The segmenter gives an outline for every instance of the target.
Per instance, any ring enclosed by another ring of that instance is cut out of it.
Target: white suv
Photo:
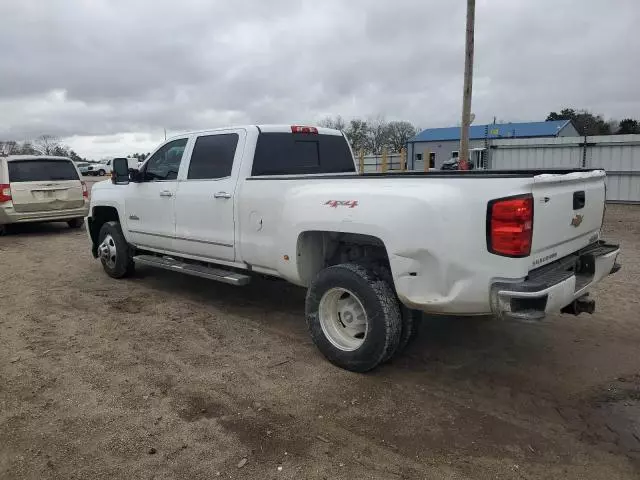
[[[87,185],[82,181],[77,167],[69,158],[49,156],[10,156],[0,158],[0,234],[4,233],[10,223],[66,221],[71,228],[80,228],[83,224],[83,219],[87,216],[89,206]]]

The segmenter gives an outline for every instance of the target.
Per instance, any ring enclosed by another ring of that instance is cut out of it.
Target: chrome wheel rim
[[[113,237],[109,234],[107,234],[98,248],[98,252],[101,259],[104,264],[110,268],[115,268],[117,256],[117,252],[115,243]]]
[[[319,304],[319,319],[323,333],[333,346],[343,351],[353,351],[357,349],[364,343],[368,330],[368,319],[364,308],[360,300],[351,292],[343,288],[335,287],[324,293]]]

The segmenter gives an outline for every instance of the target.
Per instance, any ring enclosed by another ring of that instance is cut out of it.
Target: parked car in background
[[[112,171],[113,159],[110,159],[103,162],[90,165],[88,168],[88,174],[91,175],[103,176],[111,173]],[[137,158],[121,157],[116,158],[123,158],[127,160],[130,169],[137,169],[139,164],[139,163]]]
[[[586,296],[588,290],[616,269],[619,247],[600,240],[605,198],[605,172],[601,170],[552,170],[376,173],[359,175],[347,139],[337,130],[295,125],[256,125],[182,134],[163,143],[138,170],[131,171],[125,159],[114,160],[113,182],[100,182],[93,187],[88,224],[92,255],[100,259],[107,275],[118,279],[133,274],[136,265],[147,265],[242,286],[256,273],[278,277],[307,288],[306,315],[311,337],[321,352],[336,365],[355,371],[367,371],[399,352],[414,337],[420,312],[454,315],[487,315],[533,320],[561,310],[569,313],[592,312],[595,302]]]
[[[126,157],[127,164],[129,169],[138,169],[142,162],[140,162],[138,158],[130,157]],[[123,158],[125,157],[121,157],[119,158]]]
[[[76,165],[81,175],[87,175],[90,164],[91,163],[85,162],[77,162]]]
[[[90,164],[87,169],[87,175],[98,176],[104,176],[111,173],[111,164],[112,160],[108,160],[103,162],[95,163]]]
[[[451,158],[451,159],[444,161],[441,167],[441,170],[459,170],[459,159],[457,158]],[[469,163],[469,170],[473,170],[473,164]]]
[[[5,233],[9,225],[17,223],[64,221],[72,228],[80,228],[89,210],[88,192],[86,184],[82,182],[78,168],[69,158],[50,156],[9,156],[0,158],[0,234]]]
[[[485,148],[474,148],[469,150],[468,165],[468,170],[472,170],[479,169],[483,170],[487,169],[487,157]],[[459,170],[459,159],[458,152],[453,152],[455,156],[443,162],[440,170]]]

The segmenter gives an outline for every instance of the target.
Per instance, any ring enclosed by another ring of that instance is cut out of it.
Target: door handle
[[[229,193],[225,192],[218,192],[214,194],[214,198],[230,199],[233,196]]]
[[[174,194],[170,191],[164,190],[166,191],[162,191],[158,194],[162,197],[172,197],[173,195]]]

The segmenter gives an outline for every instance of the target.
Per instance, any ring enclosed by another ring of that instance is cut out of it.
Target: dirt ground
[[[303,319],[304,291],[278,281],[258,279],[243,289],[142,267],[135,278],[119,281],[108,278],[90,254],[86,234],[57,224],[27,227],[0,239],[0,479],[240,479],[539,479],[640,479],[640,207],[608,206],[606,236],[621,242],[623,270],[596,288],[597,313],[592,316],[555,316],[536,324],[445,318],[425,320],[419,339],[400,358],[365,376],[343,371],[325,361],[311,343]]]

